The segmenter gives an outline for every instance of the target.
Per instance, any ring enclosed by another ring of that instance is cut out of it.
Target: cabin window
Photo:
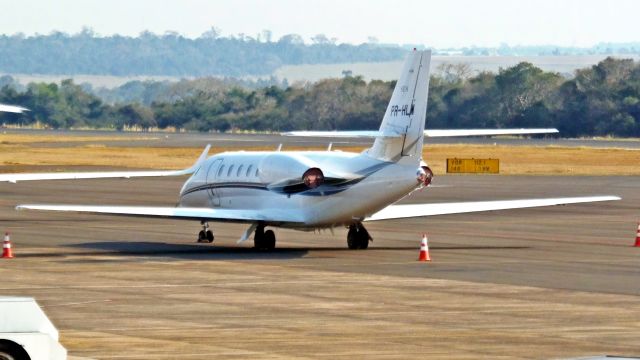
[[[234,168],[234,165],[230,165],[230,166],[227,173],[227,177],[230,177]]]
[[[217,173],[217,176],[218,178],[221,177],[225,168],[225,164],[221,165]]]
[[[243,169],[243,165],[240,165],[238,168],[237,173],[236,171],[236,176],[239,177],[240,177],[241,174]]]
[[[255,173],[255,177],[259,177],[259,168],[256,168]]]
[[[251,172],[253,166],[251,165],[249,165],[246,172],[245,176],[248,177],[250,176]]]

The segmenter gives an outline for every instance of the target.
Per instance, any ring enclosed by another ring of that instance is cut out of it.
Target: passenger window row
[[[258,167],[255,167],[255,172],[253,169],[253,165],[249,165],[244,172],[244,165],[242,164],[238,167],[234,174],[235,165],[233,164],[229,165],[225,174],[225,166],[223,163],[218,170],[216,178],[221,178],[224,174],[226,177],[230,177],[234,175],[237,177],[243,176],[248,177],[253,176],[257,178],[259,175],[259,171]]]

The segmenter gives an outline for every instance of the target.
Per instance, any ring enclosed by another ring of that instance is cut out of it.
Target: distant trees
[[[568,80],[555,73],[545,72],[529,63],[522,63],[507,69],[501,69],[498,74],[482,73],[465,80],[450,80],[448,76],[436,76],[431,83],[429,110],[429,118],[433,119],[430,126],[437,127],[513,127],[550,126],[559,128],[563,136],[588,136],[599,135],[640,136],[640,65],[631,61],[608,58],[595,66],[577,71],[575,77]]]
[[[312,45],[305,45],[303,38],[296,34],[288,34],[273,42],[271,31],[265,30],[254,37],[245,34],[223,37],[219,28],[212,27],[196,39],[187,38],[172,30],[160,35],[145,31],[134,37],[116,35],[105,37],[97,36],[90,28],[84,28],[80,33],[73,35],[60,32],[26,37],[22,34],[0,36],[0,73],[61,74],[130,75],[221,76],[268,75],[282,65],[291,64],[357,62],[362,61],[385,61],[401,59],[405,51],[397,47],[380,47],[372,44],[352,45],[344,44],[336,45],[336,40],[321,34],[314,36]]]
[[[377,129],[396,83],[376,80],[368,82],[345,71],[343,78],[322,80],[316,83],[293,86],[266,83],[259,86],[228,79],[203,78],[176,82],[130,82],[110,92],[97,91],[100,97],[69,80],[57,84],[33,83],[21,89],[8,77],[0,77],[0,102],[24,106],[33,110],[23,115],[0,114],[0,123],[32,124],[36,122],[54,128],[84,127],[89,128],[176,128],[199,131],[257,130],[264,131],[284,131],[296,129],[323,130]],[[566,79],[555,73],[545,72],[529,63],[522,63],[495,73],[484,72],[473,75],[464,67],[442,66],[431,76],[427,121],[427,128],[462,128],[557,127],[563,136],[591,136],[595,135],[640,136],[640,65],[632,61],[608,58],[593,67],[578,70],[574,78]]]

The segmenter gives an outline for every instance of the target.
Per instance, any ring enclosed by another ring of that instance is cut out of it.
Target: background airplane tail
[[[396,85],[382,122],[379,132],[372,147],[367,150],[367,154],[380,160],[411,164],[418,164],[421,158],[423,143],[429,83],[431,50],[419,51],[414,50],[406,58],[401,75]]]

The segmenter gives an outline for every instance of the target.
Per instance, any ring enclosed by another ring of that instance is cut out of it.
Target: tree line
[[[134,88],[145,100],[109,103],[71,80],[54,83],[32,83],[21,89],[6,78],[0,78],[0,102],[24,106],[33,110],[25,114],[0,114],[0,123],[29,125],[39,123],[52,128],[101,128],[122,129],[132,127],[144,129],[166,128],[203,131],[256,130],[260,131],[377,129],[396,83],[376,80],[367,82],[358,76],[346,76],[339,79],[327,79],[315,83],[292,86],[277,84],[251,88],[236,83],[213,79],[184,80],[176,83],[144,82],[122,85]],[[427,128],[504,128],[515,127],[557,127],[563,136],[640,136],[640,65],[632,60],[608,58],[596,65],[576,71],[575,76],[568,79],[556,73],[546,72],[526,62],[501,70],[497,73],[485,72],[474,74],[465,65],[444,65],[435,70],[430,80],[429,101],[427,115]]]

